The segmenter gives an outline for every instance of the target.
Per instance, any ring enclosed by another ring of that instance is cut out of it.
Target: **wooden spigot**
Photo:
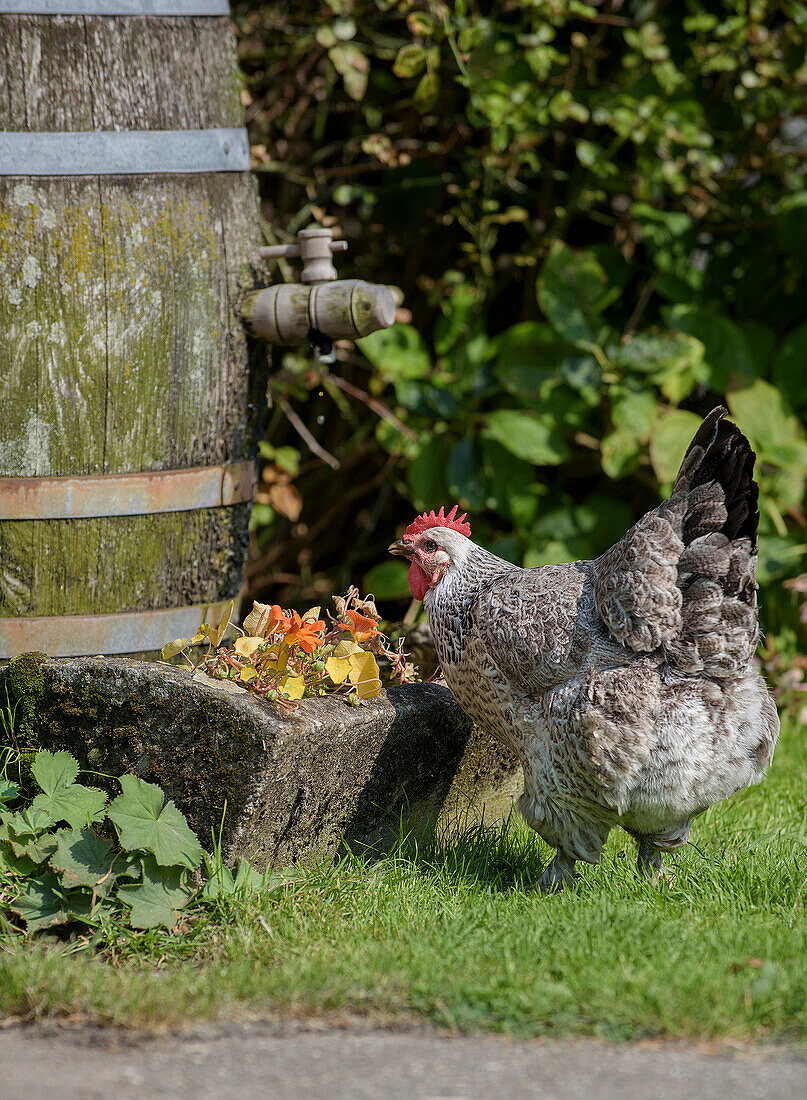
[[[283,258],[301,258],[303,265],[300,281],[304,284],[313,284],[336,280],[337,273],[332,261],[332,254],[348,250],[348,242],[343,240],[334,241],[332,228],[310,227],[298,232],[298,244],[261,247],[260,252],[261,257],[272,259]]]
[[[245,294],[241,309],[244,322],[252,334],[263,338],[274,344],[296,345],[311,342],[321,356],[332,354],[332,342],[337,339],[356,339],[392,325],[396,315],[396,302],[390,287],[355,279],[339,281],[332,260],[333,253],[348,250],[347,241],[334,240],[331,228],[311,227],[297,233],[298,244],[261,247],[260,255],[266,259],[301,258],[303,265],[300,283],[282,283]]]

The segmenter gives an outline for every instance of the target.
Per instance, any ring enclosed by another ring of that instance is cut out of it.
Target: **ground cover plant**
[[[413,664],[407,661],[402,637],[394,649],[379,627],[380,619],[372,596],[362,599],[357,589],[351,586],[345,595],[333,598],[336,616],[315,607],[300,615],[296,611],[254,602],[252,611],[244,618],[243,628],[234,627],[238,636],[232,645],[222,641],[234,607],[232,600],[215,627],[203,621],[193,639],[181,638],[164,645],[160,654],[167,661],[182,653],[198,678],[212,680],[232,691],[249,692],[291,710],[300,698],[339,694],[351,705],[360,705],[363,700],[373,698],[382,691],[382,675],[388,683],[416,682],[417,674]],[[196,646],[208,647],[197,659],[190,654]]]
[[[304,869],[273,888],[220,893],[201,908],[185,907],[181,927],[137,930],[112,921],[102,947],[90,948],[86,939],[59,940],[45,931],[32,941],[6,935],[0,939],[0,1010],[7,1018],[31,1020],[50,1016],[150,1028],[276,1011],[299,1016],[356,1013],[382,1021],[423,1020],[461,1031],[490,1030],[525,1036],[591,1034],[611,1039],[676,1036],[803,1041],[807,1033],[806,796],[807,747],[801,727],[788,717],[768,779],[697,818],[691,843],[674,858],[676,881],[659,888],[636,878],[632,845],[615,830],[601,866],[583,868],[579,887],[556,896],[530,893],[549,851],[521,825],[459,828],[453,835],[410,839],[377,863],[358,854],[335,864]]]
[[[38,750],[25,762],[8,750],[4,772],[16,762],[19,781],[0,777],[0,931],[13,938],[23,932],[30,936],[48,929],[83,938],[84,944],[103,945],[112,928],[149,929],[158,927],[181,930],[184,908],[194,899],[201,905],[220,895],[266,885],[267,879],[241,860],[233,873],[221,861],[220,845],[213,844],[213,853],[205,852],[180,810],[156,786],[130,774],[119,778],[121,793],[109,801],[105,791],[76,782],[80,765],[69,752]]]

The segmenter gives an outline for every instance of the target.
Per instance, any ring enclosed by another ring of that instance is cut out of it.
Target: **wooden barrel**
[[[256,193],[252,177],[226,0],[0,0],[0,53],[4,72],[0,106],[0,658],[36,648],[54,655],[145,652],[190,631],[239,592],[247,540],[258,424],[265,393],[264,369],[251,361],[235,308],[241,289],[251,284],[250,260],[260,242]]]

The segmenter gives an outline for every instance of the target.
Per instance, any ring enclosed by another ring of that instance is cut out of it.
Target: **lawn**
[[[49,937],[0,940],[0,1014],[14,1018],[60,1017],[143,1028],[178,1027],[188,1022],[272,1013],[323,1015],[349,1011],[384,1020],[423,1020],[462,1031],[496,1031],[520,1036],[589,1034],[615,1040],[652,1036],[803,1040],[807,1032],[807,743],[802,726],[787,722],[768,780],[704,814],[693,828],[692,842],[670,861],[676,881],[659,889],[636,878],[634,846],[616,830],[600,867],[584,867],[576,889],[550,897],[530,892],[550,851],[514,819],[507,828],[476,829],[416,846],[404,841],[395,854],[373,864],[357,858],[308,870],[272,890],[190,913],[184,935],[112,929],[102,949]]]

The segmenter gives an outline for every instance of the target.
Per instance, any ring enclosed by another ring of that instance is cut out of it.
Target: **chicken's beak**
[[[402,539],[391,544],[388,548],[388,552],[393,555],[407,558],[411,560],[413,556],[413,548],[412,543]]]

